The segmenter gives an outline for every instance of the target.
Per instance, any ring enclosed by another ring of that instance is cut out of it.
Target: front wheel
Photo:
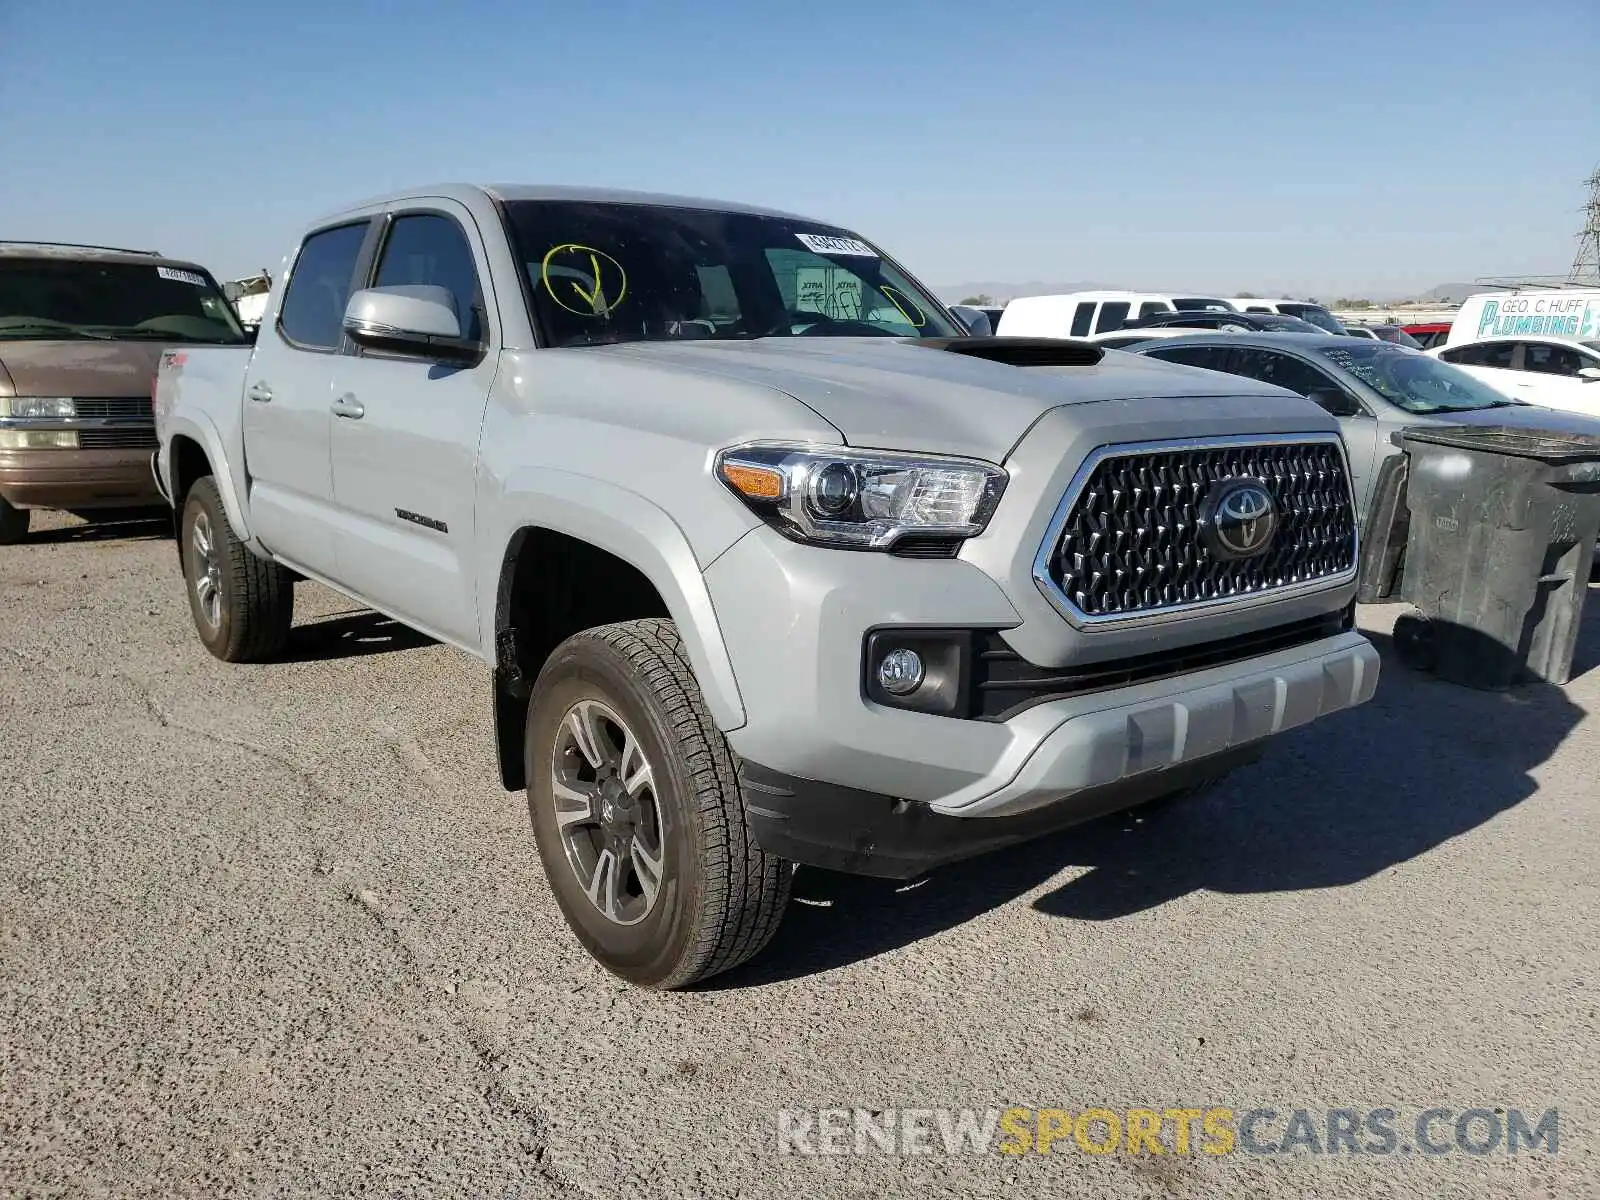
[[[229,662],[263,661],[279,653],[287,642],[292,621],[293,590],[291,577],[281,565],[257,555],[235,535],[212,477],[197,480],[186,496],[180,527],[180,548],[192,615],[200,640],[214,657]]]
[[[0,545],[10,545],[19,543],[26,537],[30,524],[30,511],[12,506],[7,500],[0,496]]]
[[[759,952],[776,932],[789,897],[793,867],[758,848],[748,833],[733,757],[705,707],[672,621],[647,619],[594,628],[571,637],[556,649],[539,675],[529,711],[525,747],[530,813],[538,849],[558,904],[584,947],[608,970],[638,985],[661,989],[681,988],[741,964]]]

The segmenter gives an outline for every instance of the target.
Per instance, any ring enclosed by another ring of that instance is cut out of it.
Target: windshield
[[[1349,345],[1321,347],[1320,353],[1402,409],[1418,415],[1449,411],[1466,411],[1500,407],[1518,403],[1507,398],[1460,369],[1423,354],[1383,342],[1351,340]]]
[[[844,230],[786,218],[685,207],[577,201],[516,201],[505,204],[513,242],[524,265],[535,319],[547,345],[576,346],[654,340],[726,340],[784,336],[965,337],[937,299],[870,245]]]
[[[1322,334],[1323,330],[1303,319],[1286,315],[1276,316],[1254,315],[1252,323],[1256,329],[1271,332],[1289,332],[1305,334]]]
[[[1327,309],[1319,305],[1307,303],[1281,303],[1276,307],[1280,313],[1301,319],[1327,332],[1343,335],[1346,331]]]
[[[147,340],[174,343],[242,343],[245,339],[232,309],[210,276],[189,269],[168,266],[154,260],[148,264],[109,261],[0,257],[0,340]]]

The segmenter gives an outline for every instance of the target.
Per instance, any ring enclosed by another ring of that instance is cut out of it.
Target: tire
[[[0,545],[11,545],[19,543],[25,539],[29,530],[31,515],[30,510],[16,508],[0,496]]]
[[[733,755],[707,712],[675,626],[670,620],[652,618],[604,626],[577,634],[558,646],[537,678],[527,719],[525,749],[530,815],[540,856],[562,913],[587,951],[611,972],[637,985],[663,990],[685,987],[742,964],[758,953],[776,932],[789,899],[793,865],[760,850],[748,833]]]
[[[1393,631],[1393,644],[1402,663],[1411,669],[1423,673],[1432,673],[1436,667],[1437,649],[1432,622],[1419,614],[1407,614],[1397,618]]]
[[[288,573],[279,564],[256,555],[234,534],[212,477],[198,479],[187,494],[182,513],[180,551],[191,611],[199,638],[213,656],[226,662],[255,662],[267,660],[281,652],[288,640],[293,612],[293,587]]]

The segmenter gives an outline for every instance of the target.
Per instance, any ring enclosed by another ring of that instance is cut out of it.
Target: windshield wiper
[[[35,336],[39,335],[66,340],[77,338],[96,340],[108,340],[106,335],[94,333],[78,327],[56,324],[52,322],[27,322],[23,323],[0,326],[0,340],[23,340],[11,335]]]

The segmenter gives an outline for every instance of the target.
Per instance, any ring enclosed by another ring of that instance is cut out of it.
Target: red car
[[[1445,342],[1451,327],[1451,322],[1406,324],[1401,328],[1419,343],[1423,349],[1430,349]]]

